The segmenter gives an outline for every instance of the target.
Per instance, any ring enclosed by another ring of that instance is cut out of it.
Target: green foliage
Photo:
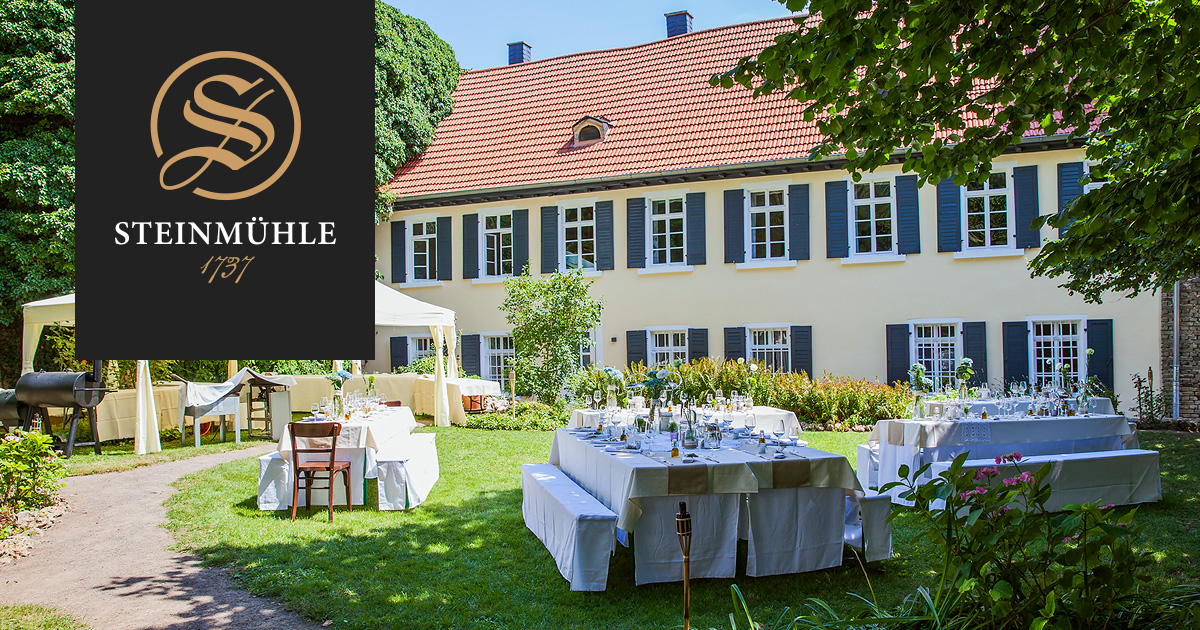
[[[1064,237],[1045,246],[1031,265],[1035,275],[1067,276],[1062,286],[1096,302],[1106,290],[1131,294],[1164,286],[1200,271],[1200,110],[1200,8],[1194,0],[1118,2],[958,2],[953,0],[856,2],[840,0],[779,0],[794,10],[821,14],[820,23],[780,35],[758,55],[741,59],[734,69],[711,78],[711,84],[729,88],[739,84],[759,95],[781,93],[802,103],[804,120],[816,120],[824,139],[812,152],[813,159],[844,154],[855,177],[884,165],[897,153],[904,155],[903,171],[917,171],[922,183],[950,178],[960,185],[988,174],[995,159],[1032,129],[1086,143],[1087,159],[1098,162],[1089,177],[1112,182],[1080,197],[1049,224],[1072,227]]]
[[[566,427],[569,420],[569,414],[557,407],[537,402],[517,402],[511,410],[467,415],[466,422],[462,423],[462,427],[472,429],[525,431],[523,430],[548,431]]]
[[[52,503],[55,495],[61,486],[61,480],[64,475],[62,462],[52,448],[52,437],[39,432],[17,432],[0,437],[0,517],[20,511],[40,509]]]
[[[399,366],[394,369],[392,373],[400,374],[405,373],[428,374],[434,374],[436,357],[433,355],[428,355],[403,366]]]
[[[1144,427],[1153,426],[1167,418],[1171,417],[1173,409],[1173,398],[1170,385],[1166,384],[1156,391],[1154,387],[1153,372],[1150,368],[1145,379],[1135,372],[1132,377],[1136,398],[1135,408],[1137,412],[1139,425]]]
[[[270,372],[278,374],[299,375],[319,375],[328,373],[332,368],[332,361],[298,360],[239,360],[238,365],[239,369],[248,367],[259,372]]]
[[[602,399],[600,404],[604,405],[609,386],[614,387],[614,393],[617,399],[617,404],[623,406],[628,404],[628,390],[626,389],[622,373],[613,368],[594,369],[589,367],[576,370],[567,379],[564,387],[570,394],[572,398],[582,406],[588,406],[594,403],[593,395],[598,389],[601,393]]]
[[[588,291],[594,281],[584,279],[581,271],[535,278],[527,270],[524,275],[508,277],[504,282],[506,296],[501,306],[512,329],[515,352],[513,363],[517,373],[518,390],[532,392],[540,401],[549,402],[557,400],[568,378],[577,366],[580,346],[589,343],[588,333],[599,324],[603,301],[590,296]]]
[[[462,71],[454,56],[453,50],[432,31],[425,22],[403,14],[381,0],[377,0],[375,14],[376,27],[375,44],[375,151],[376,221],[387,220],[391,198],[386,187],[400,166],[423,151],[432,142],[437,123],[450,112],[453,104],[452,94]]]

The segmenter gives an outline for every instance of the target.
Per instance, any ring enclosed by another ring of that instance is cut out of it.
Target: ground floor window
[[[1081,350],[1083,343],[1081,332],[1083,327],[1080,320],[1065,320],[1061,321],[1035,321],[1031,322],[1033,348],[1031,353],[1033,382],[1040,387],[1050,384],[1068,385],[1078,380],[1084,369]],[[1067,382],[1062,384],[1060,366],[1066,369]]]
[[[790,355],[789,332],[787,328],[771,328],[767,329],[749,329],[749,356],[752,360],[761,361],[770,369],[776,371],[790,371]]]
[[[651,346],[649,350],[650,364],[655,366],[668,365],[676,359],[687,362],[687,335],[686,330],[677,330],[675,331],[654,331],[650,333]]]
[[[434,350],[433,341],[431,336],[410,336],[409,340],[411,345],[409,356],[410,363],[420,359],[434,354]]]
[[[599,350],[600,328],[598,327],[588,332],[588,341],[580,346],[579,351],[580,353],[579,366],[584,368],[600,364]]]
[[[912,324],[911,329],[914,361],[923,365],[927,375],[938,387],[954,386],[954,377],[958,356],[958,324],[950,322],[944,323],[926,323]]]
[[[483,358],[486,379],[499,382],[504,390],[509,389],[510,385],[508,374],[511,360],[515,355],[515,346],[511,336],[489,336],[483,338]]]

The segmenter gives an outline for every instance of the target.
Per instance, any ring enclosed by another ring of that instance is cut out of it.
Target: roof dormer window
[[[577,147],[584,146],[596,143],[601,142],[606,138],[609,131],[613,126],[611,122],[605,118],[601,117],[584,116],[572,126],[573,138],[572,144]]]

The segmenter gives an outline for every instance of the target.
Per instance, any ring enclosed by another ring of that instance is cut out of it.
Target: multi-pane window
[[[585,368],[598,364],[598,351],[599,327],[588,331],[588,341],[580,346],[580,355],[579,366]]]
[[[411,227],[411,243],[413,276],[413,280],[437,280],[437,224],[436,220],[414,222]]]
[[[1010,227],[1013,222],[1010,213],[1009,177],[1006,172],[993,172],[985,180],[969,183],[966,188],[966,247],[971,248],[1013,248]]]
[[[488,336],[483,338],[484,362],[487,380],[492,380],[501,384],[502,389],[508,389],[510,383],[508,373],[511,361],[515,354],[515,345],[511,336]]]
[[[762,362],[773,371],[790,371],[790,356],[789,333],[788,328],[773,328],[769,329],[749,329],[749,355],[751,359]]]
[[[678,331],[659,331],[651,332],[650,336],[651,346],[649,354],[651,361],[651,365],[668,365],[676,359],[687,362],[687,336],[686,331],[680,330]]]
[[[433,341],[431,336],[410,336],[411,347],[409,359],[411,363],[417,360],[434,354],[434,350]]]
[[[892,186],[887,180],[874,182],[862,182],[853,184],[853,204],[854,208],[853,237],[855,254],[869,254],[892,253],[895,245],[894,230],[894,210]]]
[[[651,239],[651,263],[657,265],[684,264],[684,199],[679,198],[652,200],[651,205],[650,217]]]
[[[566,270],[582,269],[587,270],[596,270],[595,216],[593,205],[576,208],[567,208],[564,213],[564,261]]]
[[[484,258],[485,264],[484,275],[495,277],[513,274],[513,240],[512,217],[511,212],[497,215],[487,215],[483,217],[483,232]]]
[[[1082,336],[1082,321],[1032,321],[1033,365],[1033,380],[1039,387],[1047,384],[1060,385],[1069,385],[1079,380],[1083,366],[1081,362]],[[1067,383],[1063,383],[1060,366],[1066,368]]]
[[[940,387],[955,386],[954,377],[957,360],[958,338],[957,323],[932,323],[930,324],[913,324],[912,329],[915,361],[923,365],[929,378]]]
[[[786,257],[786,241],[785,230],[786,213],[783,190],[771,190],[769,191],[752,191],[749,195],[750,257],[754,260],[782,259]]]

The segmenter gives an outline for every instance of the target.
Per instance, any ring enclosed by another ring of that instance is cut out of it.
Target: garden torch
[[[690,609],[689,558],[692,532],[691,517],[686,508],[686,502],[679,502],[679,512],[676,516],[677,530],[682,552],[683,564],[684,606],[684,630],[690,630]]]

